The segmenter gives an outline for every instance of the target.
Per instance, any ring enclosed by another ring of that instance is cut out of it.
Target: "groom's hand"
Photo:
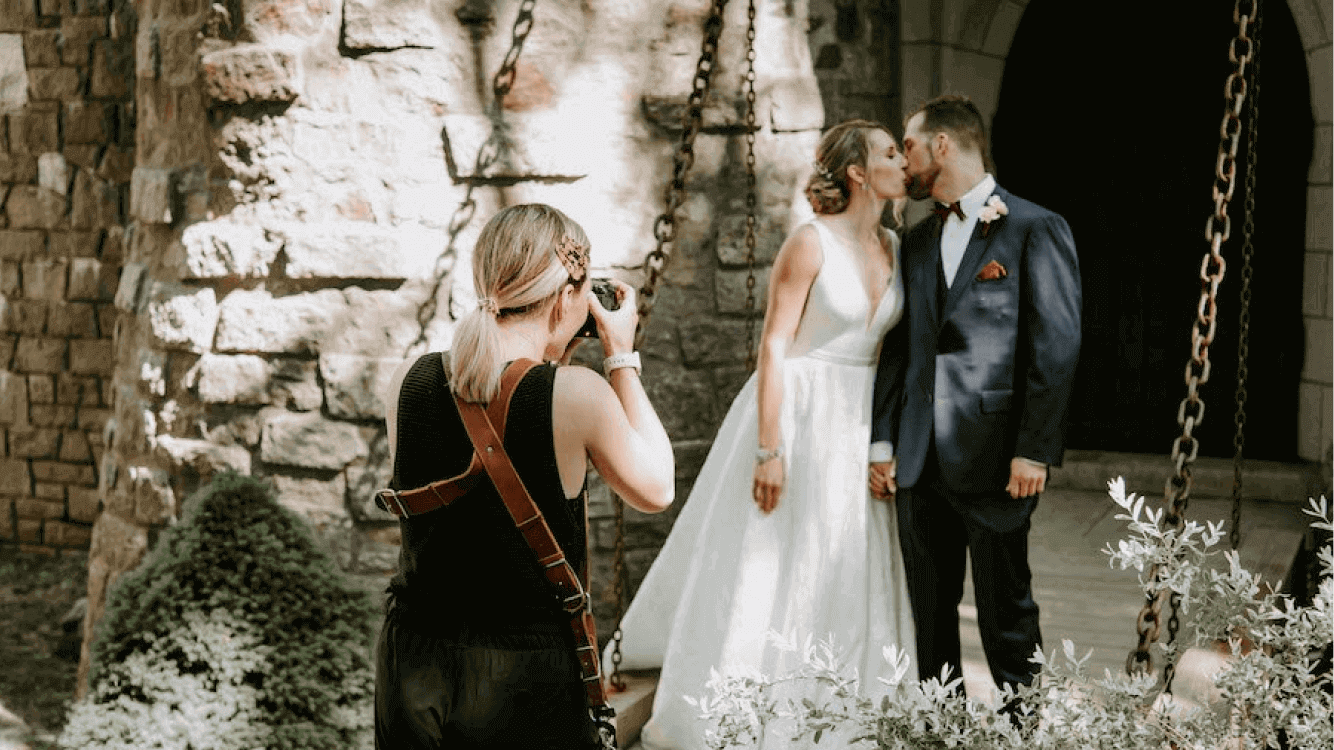
[[[1040,494],[1044,489],[1048,470],[1046,466],[1037,464],[1019,457],[1014,457],[1011,462],[1011,474],[1006,489],[1012,498],[1016,499]]]
[[[869,466],[868,477],[870,490],[873,497],[883,500],[893,499],[897,492],[896,475],[896,460],[887,462],[872,462]]]

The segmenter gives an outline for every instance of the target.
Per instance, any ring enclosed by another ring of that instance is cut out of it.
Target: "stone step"
[[[637,744],[641,730],[650,717],[659,674],[657,670],[622,672],[627,687],[624,691],[610,693],[609,701],[616,714],[615,722],[617,734],[617,745],[621,748],[629,748]]]
[[[1120,476],[1126,479],[1127,489],[1148,497],[1158,497],[1167,479],[1174,471],[1173,464],[1166,455],[1080,450],[1070,450],[1065,453],[1062,467],[1052,469],[1049,487],[1099,491],[1106,491],[1108,481]],[[1311,463],[1292,463],[1272,461],[1246,460],[1243,467],[1243,497],[1293,502],[1304,506],[1308,497],[1319,496],[1321,484],[1318,465]],[[1192,464],[1193,497],[1231,497],[1234,471],[1232,459],[1201,457]]]

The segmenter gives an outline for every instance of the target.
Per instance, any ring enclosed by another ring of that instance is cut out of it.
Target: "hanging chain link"
[[[711,86],[716,54],[723,27],[723,13],[728,0],[713,0],[709,15],[704,24],[701,50],[687,103],[682,136],[674,158],[673,176],[664,192],[665,210],[654,222],[656,246],[647,256],[645,262],[646,277],[638,292],[638,307],[639,319],[635,342],[636,349],[640,347],[655,300],[656,289],[671,255],[667,246],[674,242],[677,233],[676,212],[685,199],[686,180],[694,162],[694,141],[701,127],[704,102]],[[617,626],[612,635],[612,668],[608,679],[615,690],[625,690],[625,682],[619,671],[623,634],[620,625],[625,612],[625,582],[624,501],[612,493],[616,527],[616,539],[613,562],[613,596],[615,600]]]
[[[1177,419],[1183,433],[1174,440],[1171,453],[1175,472],[1166,480],[1164,492],[1164,523],[1179,533],[1184,526],[1184,518],[1192,486],[1191,466],[1198,456],[1200,440],[1192,433],[1203,421],[1205,405],[1198,388],[1208,382],[1211,370],[1209,351],[1217,329],[1217,293],[1226,270],[1226,262],[1221,253],[1222,244],[1230,238],[1231,224],[1227,209],[1236,185],[1236,163],[1241,131],[1241,115],[1247,94],[1247,67],[1254,55],[1255,45],[1249,34],[1252,22],[1258,16],[1258,0],[1235,0],[1234,19],[1239,31],[1229,44],[1229,59],[1235,67],[1226,79],[1224,89],[1226,105],[1220,128],[1220,144],[1213,188],[1214,210],[1206,222],[1206,239],[1210,246],[1201,263],[1201,291],[1196,318],[1191,327],[1191,356],[1185,367],[1186,395],[1178,408]],[[1168,643],[1175,643],[1180,623],[1178,614],[1179,598],[1164,587],[1147,597],[1137,620],[1138,643],[1127,657],[1126,670],[1131,674],[1152,672],[1153,664],[1149,648],[1160,636],[1162,606],[1166,598],[1171,608],[1168,624]],[[1169,658],[1163,669],[1165,688],[1170,693],[1175,670],[1174,661]],[[1160,583],[1162,568],[1155,564],[1148,575],[1151,583]]]
[[[755,337],[757,300],[755,291],[757,284],[755,267],[758,226],[757,207],[758,202],[755,146],[757,134],[756,99],[755,85],[756,81],[755,63],[757,56],[755,48],[756,32],[756,0],[749,0],[748,9],[747,52],[747,69],[745,77],[746,121],[746,133],[747,215],[745,240],[747,269],[745,314],[747,327],[746,346],[746,361],[748,371],[756,368],[756,354]]]
[[[1231,524],[1229,538],[1231,549],[1235,550],[1239,547],[1244,460],[1249,345],[1251,290],[1253,268],[1257,167],[1257,154],[1260,82],[1259,53],[1260,49],[1259,4],[1257,0],[1255,17],[1252,21],[1252,52],[1250,97],[1247,103],[1246,192],[1244,211],[1238,333],[1238,365],[1235,397],[1234,476],[1232,488]]]
[[[533,13],[537,0],[522,0],[512,28],[511,44],[501,65],[492,79],[492,99],[487,108],[492,127],[487,139],[478,150],[470,177],[465,178],[466,184],[464,197],[452,215],[448,224],[448,239],[445,248],[437,258],[433,267],[431,291],[417,311],[419,333],[406,350],[410,352],[426,344],[428,326],[437,313],[441,289],[457,255],[457,238],[474,218],[477,206],[474,192],[483,179],[486,171],[498,161],[507,146],[500,117],[504,99],[511,91],[517,75],[517,63],[525,42],[533,27],[534,19]],[[473,33],[481,33],[482,26],[478,25]]]
[[[671,246],[677,235],[676,212],[685,199],[686,180],[695,160],[694,141],[701,127],[703,107],[711,86],[716,54],[724,23],[723,13],[728,0],[712,0],[709,16],[705,21],[701,50],[688,99],[682,136],[674,160],[673,175],[664,192],[665,210],[654,222],[655,247],[645,259],[646,278],[638,291],[639,328],[636,337],[636,348],[642,342],[655,301],[657,288],[671,255]]]

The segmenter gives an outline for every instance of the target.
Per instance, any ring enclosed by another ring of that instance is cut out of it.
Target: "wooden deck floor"
[[[1059,647],[1063,639],[1072,639],[1081,655],[1092,648],[1091,673],[1101,676],[1103,669],[1122,670],[1128,652],[1136,642],[1135,620],[1142,604],[1136,571],[1110,567],[1102,548],[1125,535],[1125,522],[1113,518],[1120,510],[1105,492],[1061,488],[1045,492],[1034,515],[1030,543],[1030,558],[1045,650]],[[1298,548],[1309,519],[1294,502],[1243,501],[1240,551],[1243,565],[1267,582],[1280,586]],[[970,695],[986,698],[993,690],[978,632],[970,576],[965,585],[965,597],[961,608],[965,682]],[[1230,516],[1230,500],[1192,498],[1186,517],[1195,520],[1224,520]],[[1161,490],[1148,496],[1147,505],[1161,504]],[[1218,549],[1227,549],[1226,536]],[[1128,491],[1151,489],[1129,487]]]

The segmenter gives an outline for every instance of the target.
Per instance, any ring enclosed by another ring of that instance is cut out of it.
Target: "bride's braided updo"
[[[881,130],[892,136],[887,127],[875,122],[859,119],[844,121],[826,131],[817,148],[813,171],[804,191],[815,214],[838,214],[847,208],[852,193],[847,174],[848,165],[867,166],[870,154],[868,134],[871,130]]]

